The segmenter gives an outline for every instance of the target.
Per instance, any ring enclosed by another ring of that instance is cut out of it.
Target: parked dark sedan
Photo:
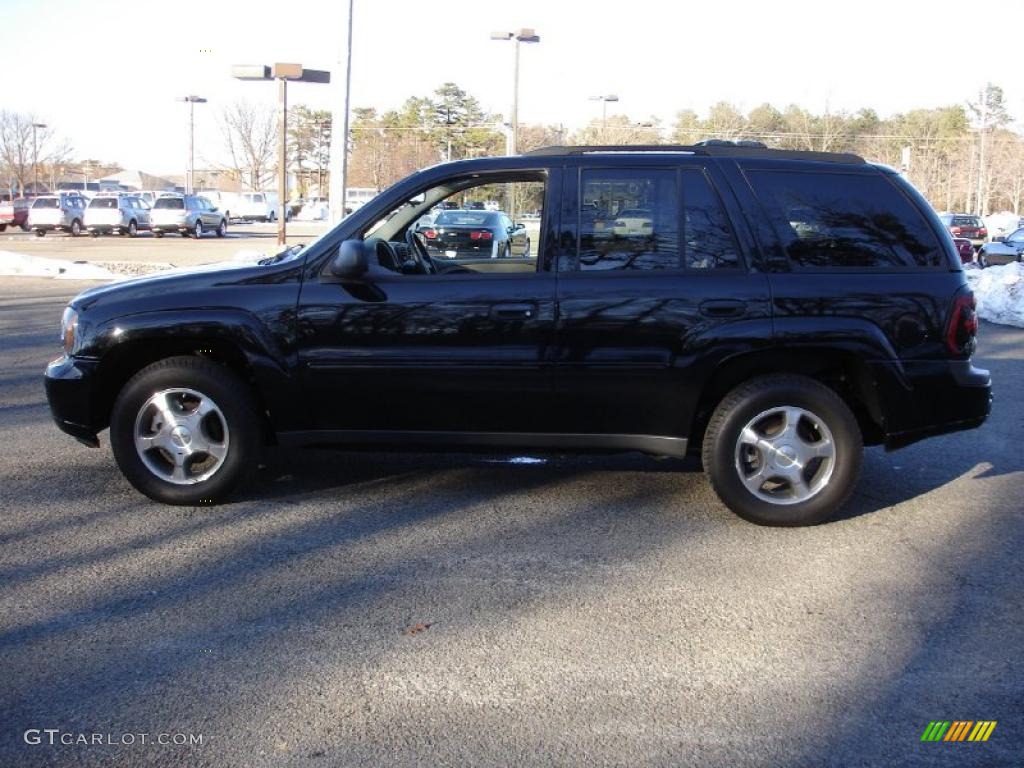
[[[1024,256],[1024,227],[1013,232],[1002,241],[986,243],[978,253],[978,260],[979,266],[984,267],[999,265],[1015,262],[1020,262]]]
[[[442,259],[458,259],[529,258],[531,254],[531,244],[527,230],[522,223],[513,223],[505,213],[475,210],[449,210],[439,213],[432,226],[421,228],[420,233],[425,240],[430,255]]]

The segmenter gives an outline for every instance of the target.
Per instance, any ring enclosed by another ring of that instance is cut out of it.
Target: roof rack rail
[[[735,157],[789,159],[851,164],[865,164],[865,160],[857,154],[768,148],[760,142],[742,140],[735,142],[711,139],[691,145],[595,145],[549,146],[526,152],[523,156],[549,156],[566,155],[642,153],[685,154],[716,157]]]

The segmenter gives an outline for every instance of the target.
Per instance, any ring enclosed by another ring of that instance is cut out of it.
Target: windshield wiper
[[[260,265],[268,265],[277,263],[299,252],[306,246],[303,242],[289,247],[272,256],[262,259],[257,262]]]

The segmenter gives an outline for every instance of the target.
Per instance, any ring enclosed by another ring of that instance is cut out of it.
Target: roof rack
[[[840,153],[769,148],[759,142],[746,141],[732,142],[721,140],[708,140],[692,145],[600,145],[548,146],[524,153],[524,156],[547,156],[566,155],[643,153],[652,154],[684,154],[717,157],[737,157],[787,159],[853,164],[865,164],[865,160],[860,156],[850,153]]]

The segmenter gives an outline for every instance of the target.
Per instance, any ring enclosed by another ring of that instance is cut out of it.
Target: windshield
[[[118,200],[115,198],[94,198],[89,205],[90,208],[114,209],[118,208]]]
[[[37,198],[33,204],[33,208],[59,208],[60,206],[57,198]]]
[[[169,209],[184,210],[184,202],[182,198],[163,197],[156,200],[153,207],[155,209]]]
[[[953,218],[952,222],[953,226],[959,226],[978,227],[983,226],[977,217],[971,216],[958,216]]]

